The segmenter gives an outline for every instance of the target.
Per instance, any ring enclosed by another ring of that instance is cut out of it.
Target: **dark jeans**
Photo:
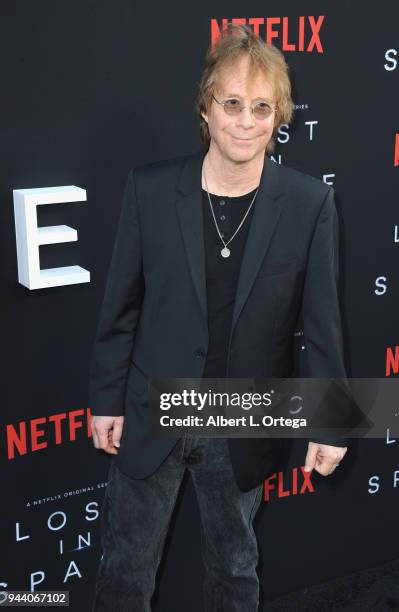
[[[156,575],[172,513],[185,469],[190,471],[198,500],[201,518],[203,560],[205,569],[204,592],[204,611],[209,612],[257,612],[259,603],[259,584],[256,568],[258,561],[258,548],[252,522],[262,498],[262,485],[247,492],[241,492],[234,480],[226,438],[182,437],[155,473],[145,479],[132,479],[119,471],[112,458],[101,518],[101,535],[103,556],[98,569],[95,595],[92,612],[151,612],[151,598],[154,592]]]

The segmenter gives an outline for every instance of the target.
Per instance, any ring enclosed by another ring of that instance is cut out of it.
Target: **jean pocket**
[[[249,516],[249,523],[248,521],[249,526],[251,526],[256,513],[260,506],[263,490],[263,484],[261,484],[255,489],[255,493],[253,502]]]

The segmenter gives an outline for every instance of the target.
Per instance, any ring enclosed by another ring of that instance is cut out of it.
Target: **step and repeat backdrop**
[[[0,449],[2,502],[0,506],[1,533],[0,590],[69,590],[72,610],[89,610],[100,556],[100,519],[110,457],[93,447],[87,389],[91,351],[127,175],[132,166],[195,152],[202,146],[194,101],[208,45],[214,43],[227,20],[251,25],[257,35],[282,50],[289,65],[296,108],[293,123],[281,127],[273,160],[317,177],[334,187],[340,224],[340,284],[348,377],[397,377],[399,373],[399,215],[397,201],[399,189],[399,37],[397,4],[384,0],[379,3],[296,2],[292,0],[159,5],[128,0],[64,2],[23,0],[0,7],[1,112],[0,117],[1,380]],[[282,594],[398,558],[399,442],[388,429],[384,439],[353,440],[344,461],[332,477],[324,478],[315,473],[307,483],[301,473],[307,441],[290,442],[280,471],[274,474],[255,522],[259,540],[262,605]],[[200,518],[191,481],[187,476],[177,504],[160,569],[153,609],[163,611],[201,610],[202,577]],[[297,359],[301,359],[302,331],[296,330]]]

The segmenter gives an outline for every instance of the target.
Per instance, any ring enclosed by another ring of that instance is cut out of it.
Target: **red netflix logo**
[[[394,155],[394,165],[395,167],[399,166],[399,133],[396,133],[395,136]]]
[[[386,377],[399,374],[399,346],[395,346],[395,352],[389,347],[387,348],[386,353]]]
[[[58,413],[45,417],[34,418],[27,421],[20,421],[16,426],[7,423],[6,430],[7,459],[13,459],[18,455],[27,455],[28,453],[46,449],[51,444],[59,445],[67,442],[76,441],[79,436],[80,439],[92,437],[91,426],[91,410],[89,408],[73,410],[66,412]]]
[[[314,488],[310,479],[311,473],[304,470],[304,465],[299,468],[296,467],[292,469],[292,476],[290,482],[288,483],[284,481],[284,472],[274,473],[264,480],[264,492],[263,501],[270,501],[271,493],[274,491],[278,498],[286,497],[292,495],[303,494],[307,492],[314,493]],[[287,485],[290,488],[286,488]]]
[[[223,29],[229,22],[235,24],[247,24],[253,27],[253,30],[256,36],[264,38],[267,44],[272,45],[274,41],[278,41],[279,47],[282,51],[292,51],[325,53],[320,38],[320,32],[325,16],[299,16],[296,20],[285,16],[283,17],[271,17],[233,18],[231,19],[223,18],[220,25],[217,19],[211,19],[211,41],[212,47],[221,34]]]

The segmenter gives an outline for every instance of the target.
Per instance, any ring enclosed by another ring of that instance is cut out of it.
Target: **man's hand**
[[[124,418],[124,416],[91,416],[91,426],[93,441],[95,448],[99,448],[110,454],[118,454],[117,446],[118,448],[120,445],[120,440],[122,433]]]
[[[332,474],[342,458],[343,458],[347,451],[347,447],[339,447],[323,444],[313,442],[309,442],[305,462],[305,471],[310,471],[314,469],[324,476]]]

